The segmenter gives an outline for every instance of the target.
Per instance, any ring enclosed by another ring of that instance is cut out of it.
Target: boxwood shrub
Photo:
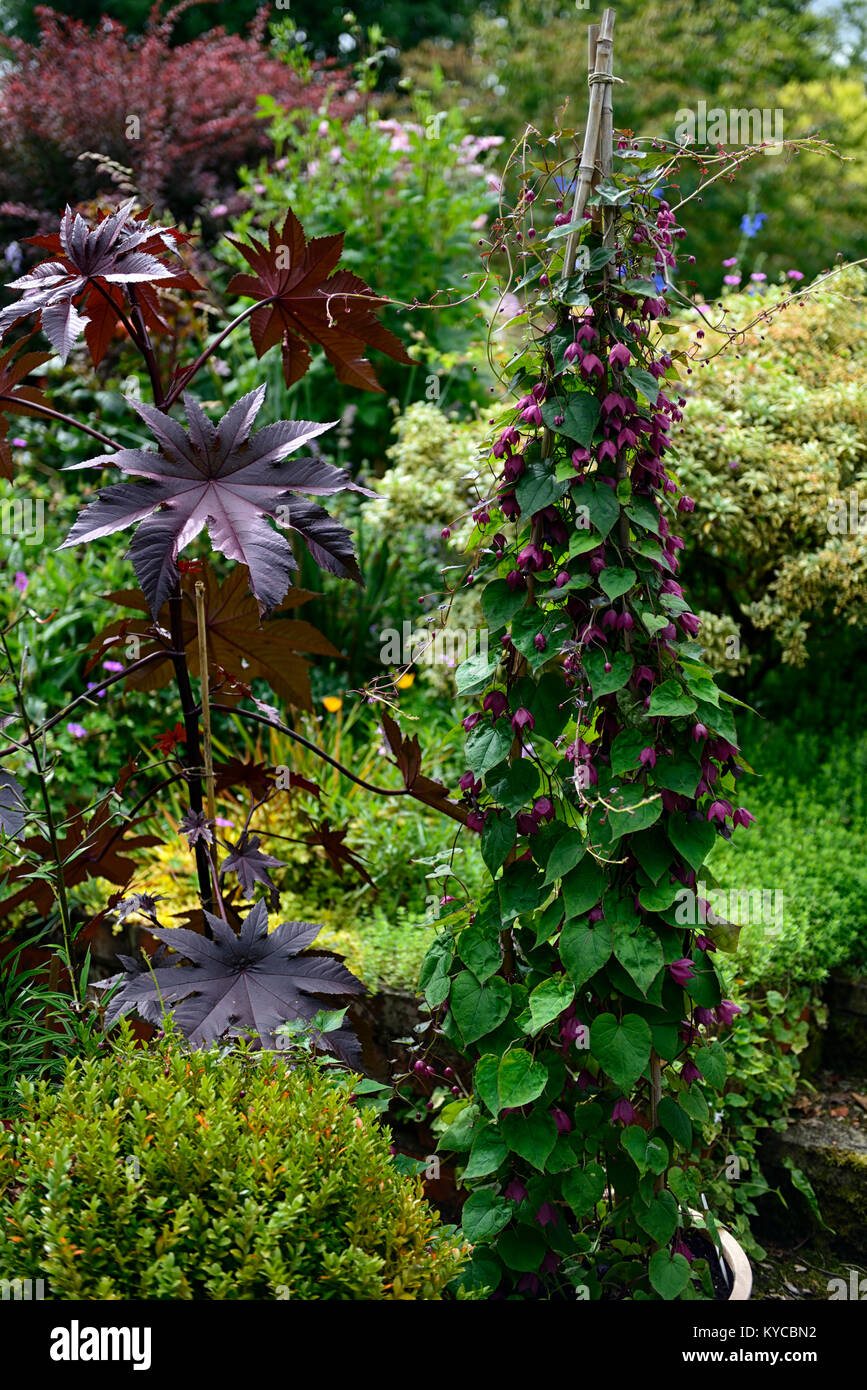
[[[169,1299],[438,1299],[463,1264],[463,1249],[426,1204],[419,1179],[400,1174],[390,1154],[389,1138],[371,1111],[360,1111],[351,1098],[352,1078],[306,1060],[294,1066],[282,1055],[184,1050],[177,1040],[166,1039],[149,1052],[123,1047],[93,1061],[70,1060],[60,1087],[22,1082],[20,1108],[0,1129],[0,1277],[44,1280],[46,1298],[65,1300]]]

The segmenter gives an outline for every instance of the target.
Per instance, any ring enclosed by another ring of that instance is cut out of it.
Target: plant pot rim
[[[752,1270],[748,1257],[740,1244],[728,1230],[719,1227],[720,1242],[723,1256],[732,1274],[733,1286],[728,1301],[745,1301],[751,1298],[753,1281]]]
[[[733,1286],[727,1301],[745,1301],[751,1298],[753,1281],[752,1270],[748,1257],[738,1241],[725,1227],[717,1226],[722,1256],[732,1276]],[[691,1216],[702,1219],[702,1213],[691,1210]]]

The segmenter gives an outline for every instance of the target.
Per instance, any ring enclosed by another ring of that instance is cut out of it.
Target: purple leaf
[[[150,1021],[161,1016],[160,999],[176,1024],[194,1046],[207,1046],[230,1031],[256,1033],[263,1048],[277,1048],[276,1029],[292,1019],[312,1020],[322,1007],[315,995],[352,995],[364,992],[361,983],[334,957],[298,954],[314,940],[321,927],[310,923],[286,922],[269,933],[266,905],[261,899],[243,921],[239,937],[220,918],[205,914],[215,937],[211,941],[183,928],[153,929],[152,934],[186,958],[191,964],[156,965],[156,957],[152,969],[135,966],[104,984],[105,989],[120,983],[106,1010],[107,1026],[133,1008]],[[343,1051],[348,1041],[345,1029],[338,1034],[320,1035],[316,1043],[329,1050]]]
[[[102,468],[108,463],[141,480],[110,485],[80,514],[61,548],[102,537],[141,522],[129,551],[139,580],[155,617],[178,581],[177,554],[207,527],[214,548],[250,569],[250,586],[262,613],[277,607],[288,591],[290,571],[297,567],[288,542],[271,523],[287,526],[302,535],[318,564],[336,574],[361,580],[349,533],[319,505],[298,499],[296,493],[330,494],[349,489],[365,493],[340,468],[309,458],[291,460],[286,457],[333,425],[299,421],[279,421],[251,435],[251,426],[264,401],[264,386],[240,399],[215,427],[190,395],[184,397],[189,430],[155,408],[131,401],[159,443],[159,451],[125,449],[72,466]]]

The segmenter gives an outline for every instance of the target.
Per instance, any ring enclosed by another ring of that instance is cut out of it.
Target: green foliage
[[[740,935],[736,974],[746,987],[789,989],[802,982],[818,986],[829,971],[844,964],[860,970],[867,966],[863,924],[867,916],[867,886],[864,869],[867,847],[865,784],[867,769],[867,739],[862,728],[842,726],[830,737],[824,733],[818,706],[802,701],[795,715],[773,727],[751,719],[749,726],[751,756],[759,776],[750,799],[756,822],[736,845],[719,842],[707,865],[722,889],[746,893],[759,887],[777,894],[766,921],[749,917]]]
[[[859,528],[861,508],[867,514],[865,416],[867,393],[867,279],[862,269],[849,268],[806,291],[807,297],[746,332],[737,352],[715,360],[703,370],[678,443],[677,478],[695,500],[698,521],[684,569],[702,605],[729,621],[728,633],[717,633],[717,657],[752,656],[754,679],[779,660],[799,666],[807,659],[809,636],[830,626],[863,629],[867,588],[867,533]],[[727,329],[746,328],[763,309],[779,304],[788,292],[776,287],[763,294],[738,294],[725,298]],[[702,326],[694,314],[684,316],[684,337]],[[726,652],[725,635],[740,639]],[[720,344],[707,334],[713,352]]]
[[[867,185],[864,170],[864,50],[853,52],[851,69],[844,62],[846,28],[836,32],[834,17],[803,0],[757,4],[720,0],[711,5],[687,0],[622,0],[616,7],[614,71],[624,82],[616,87],[615,122],[620,129],[675,139],[679,112],[705,109],[780,111],[785,140],[819,131],[853,162],[843,165],[831,158],[787,161],[781,156],[759,157],[741,170],[737,181],[719,180],[684,209],[683,220],[689,234],[684,248],[697,262],[680,272],[708,296],[718,294],[723,277],[722,260],[736,253],[742,216],[754,203],[769,219],[757,243],[762,259],[750,268],[768,272],[773,280],[793,267],[811,278],[833,263],[839,252],[849,261],[866,255]],[[432,64],[439,63],[454,89],[453,99],[487,120],[486,128],[516,139],[527,122],[547,131],[565,104],[564,127],[581,127],[586,65],[586,34],[581,12],[563,0],[512,0],[498,16],[478,10],[472,42],[447,47],[429,41],[405,56],[405,75],[423,82]],[[683,197],[696,192],[698,174],[686,168],[678,179]]]
[[[400,1176],[390,1157],[388,1135],[371,1115],[355,1108],[350,1097],[353,1078],[270,1054],[187,1052],[171,1036],[147,1052],[135,1051],[127,1033],[117,1049],[97,1060],[69,1062],[60,1089],[24,1082],[12,1128],[0,1131],[0,1264],[9,1275],[45,1279],[49,1299],[438,1299],[461,1265],[461,1250],[449,1232],[439,1227],[422,1197],[420,1181]]]
[[[744,1010],[725,1047],[730,1071],[724,1095],[716,1100],[712,1121],[703,1127],[701,1162],[707,1198],[719,1220],[733,1231],[751,1256],[763,1260],[765,1252],[750,1230],[750,1218],[757,1216],[756,1200],[771,1190],[761,1167],[759,1153],[764,1131],[784,1131],[800,1075],[800,1056],[808,1045],[810,1029],[822,1025],[825,1012],[811,985],[797,985],[783,991],[771,988],[737,996]],[[809,1196],[816,1200],[808,1182]]]
[[[416,397],[465,405],[483,394],[474,372],[484,331],[472,290],[480,282],[479,233],[496,209],[495,185],[489,172],[490,149],[501,142],[473,134],[458,108],[445,109],[439,91],[417,95],[407,120],[383,120],[358,87],[354,95],[363,109],[348,121],[328,112],[284,111],[273,99],[263,98],[260,104],[277,157],[240,172],[240,187],[250,209],[232,222],[233,232],[243,235],[265,225],[290,205],[311,236],[329,236],[351,229],[342,264],[365,280],[374,291],[396,302],[384,311],[383,322],[407,341],[418,365],[411,369],[378,359],[377,370],[386,392],[405,404]],[[354,388],[334,388],[329,379],[333,413],[342,415],[344,432],[352,439],[356,467],[362,455],[380,463],[382,442],[390,422],[386,398],[360,397]],[[324,378],[317,364],[299,389],[302,401],[319,399]],[[431,309],[414,307],[415,302],[440,306]]]
[[[678,885],[695,910],[696,878],[716,841],[749,819],[737,784],[743,770],[731,708],[694,640],[699,625],[678,581],[680,539],[671,533],[677,483],[668,476],[669,422],[679,422],[683,353],[666,351],[667,306],[652,278],[679,235],[673,211],[648,193],[655,180],[637,165],[618,166],[574,217],[582,269],[565,239],[558,184],[575,168],[572,147],[553,141],[554,149],[521,151],[532,174],[502,222],[495,250],[511,265],[524,246],[541,272],[527,293],[525,343],[515,354],[503,426],[491,449],[495,482],[470,540],[472,586],[500,639],[488,668],[457,682],[473,699],[465,721],[467,829],[478,832],[489,879],[464,914],[444,925],[422,968],[425,997],[446,1037],[473,1065],[473,1097],[454,1106],[440,1144],[458,1154],[469,1195],[463,1214],[477,1277],[492,1281],[507,1296],[692,1299],[712,1296],[706,1260],[690,1265],[674,1241],[678,1227],[692,1225],[701,1198],[694,1163],[711,1113],[705,1091],[724,1090],[727,1055],[716,1035],[738,1010],[722,997],[722,973],[714,954],[730,943],[696,915],[680,916]]]

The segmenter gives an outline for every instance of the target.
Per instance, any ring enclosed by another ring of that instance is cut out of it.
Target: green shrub
[[[0,1129],[0,1267],[5,1277],[42,1277],[50,1299],[438,1299],[461,1265],[461,1249],[437,1221],[422,1197],[420,1181],[400,1175],[390,1158],[388,1136],[369,1112],[360,1112],[350,1101],[351,1078],[306,1061],[293,1070],[285,1057],[253,1053],[187,1052],[171,1037],[149,1052],[131,1050],[127,1041],[100,1060],[69,1062],[61,1088],[22,1083],[22,1106],[9,1131]]]
[[[746,325],[787,293],[776,286],[762,294],[732,294],[725,299],[727,329],[744,328],[744,339],[692,376],[692,398],[677,445],[676,477],[696,502],[683,578],[697,605],[726,619],[727,629],[703,628],[702,637],[722,671],[737,675],[746,656],[755,679],[781,662],[800,667],[808,660],[808,639],[824,635],[839,643],[849,628],[856,637],[864,633],[867,535],[858,525],[859,506],[865,498],[865,385],[867,381],[867,302],[863,269],[850,267],[767,323],[749,331]],[[693,333],[702,326],[697,313],[685,314],[681,322]],[[723,340],[708,332],[709,352],[717,352]],[[725,638],[738,635],[742,643],[725,649]]]

